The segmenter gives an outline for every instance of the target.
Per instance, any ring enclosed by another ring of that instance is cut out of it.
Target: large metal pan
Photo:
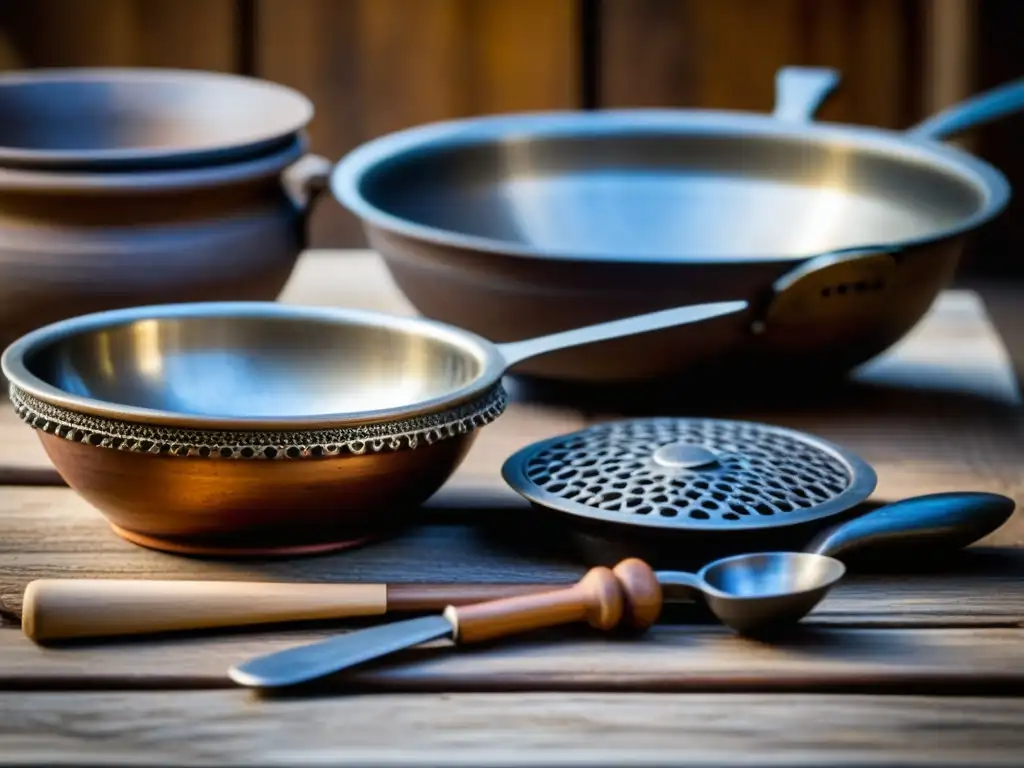
[[[939,140],[1021,109],[1024,104],[1024,79],[983,94],[903,132],[860,126],[811,122],[814,112],[839,81],[832,70],[787,68],[777,74],[777,103],[773,114],[694,110],[622,110],[489,116],[422,126],[373,140],[344,157],[333,170],[332,190],[339,201],[362,218],[370,244],[381,253],[397,284],[421,313],[504,342],[688,303],[740,299],[750,302],[751,312],[692,327],[554,353],[525,363],[516,372],[564,380],[602,381],[673,376],[698,368],[706,378],[715,368],[842,373],[883,351],[915,325],[953,276],[967,234],[999,214],[1010,196],[1009,184],[992,166]],[[789,308],[784,323],[771,323],[758,311],[770,302],[777,280],[803,260],[832,251],[863,252],[864,261],[844,257],[841,268],[817,272],[816,294]]]

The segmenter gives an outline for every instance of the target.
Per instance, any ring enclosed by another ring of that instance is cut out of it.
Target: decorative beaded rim
[[[9,386],[11,400],[19,417],[31,427],[62,438],[107,449],[182,457],[252,460],[287,460],[410,449],[468,433],[493,421],[507,409],[508,395],[499,382],[478,398],[441,412],[395,421],[340,429],[293,431],[235,431],[178,429],[107,419],[79,413],[46,403],[26,393],[13,384]]]

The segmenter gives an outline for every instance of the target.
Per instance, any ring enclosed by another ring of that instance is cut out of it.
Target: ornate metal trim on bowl
[[[467,433],[492,422],[507,409],[508,396],[500,382],[476,399],[438,413],[395,421],[338,429],[294,431],[237,431],[178,429],[102,418],[75,412],[42,401],[10,384],[10,397],[18,416],[31,427],[56,436],[102,448],[167,456],[254,460],[276,460],[299,459],[416,448],[423,443],[430,444]]]

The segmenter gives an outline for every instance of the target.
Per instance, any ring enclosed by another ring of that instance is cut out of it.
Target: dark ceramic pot
[[[314,111],[306,98],[292,90],[262,81],[205,72],[97,69],[14,73],[0,77],[0,109],[6,117],[0,129],[0,348],[35,327],[83,313],[143,304],[213,300],[269,300],[277,298],[306,243],[305,224],[310,204],[324,186],[331,164],[307,152],[304,130]]]

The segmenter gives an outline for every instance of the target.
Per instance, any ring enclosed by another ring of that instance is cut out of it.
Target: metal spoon
[[[846,572],[846,566],[836,556],[872,549],[886,549],[899,546],[908,547],[907,556],[920,555],[925,549],[950,550],[963,547],[1001,526],[1014,511],[1015,501],[996,493],[938,493],[911,498],[885,506],[835,527],[818,536],[803,552],[774,552],[738,555],[714,560],[696,573],[667,571],[657,573],[659,581],[677,599],[687,591],[701,593],[709,608],[723,624],[744,635],[756,635],[797,622],[809,613]]]
[[[611,570],[602,566],[590,570],[577,584],[561,589],[459,607],[449,606],[442,614],[393,623],[257,657],[229,669],[229,676],[242,687],[275,688],[307,682],[421,643],[448,637],[458,643],[480,642],[535,629],[583,621],[607,631],[624,624],[642,632],[657,620],[663,603],[699,592],[720,621],[744,635],[800,621],[846,572],[843,563],[831,556],[871,548],[918,544],[940,549],[961,547],[1000,527],[1014,510],[1014,500],[990,493],[945,493],[907,499],[873,511],[825,532],[804,552],[747,554],[715,560],[696,573],[665,571],[655,573],[639,559],[626,559]]]

